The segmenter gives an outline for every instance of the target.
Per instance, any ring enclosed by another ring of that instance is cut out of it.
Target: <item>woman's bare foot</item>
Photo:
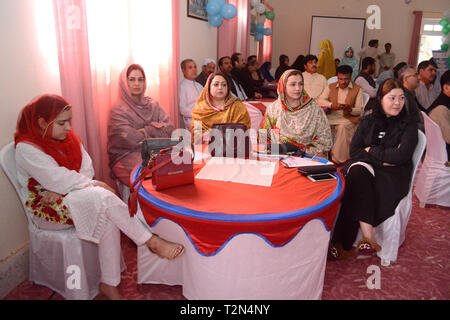
[[[171,242],[161,238],[158,235],[154,234],[152,236],[146,243],[150,251],[158,255],[159,257],[164,258],[171,260],[179,256],[184,252],[184,248],[182,245]]]
[[[99,289],[100,293],[104,295],[110,300],[123,300],[125,299],[121,296],[117,287],[111,286],[104,283],[100,283],[99,285]]]

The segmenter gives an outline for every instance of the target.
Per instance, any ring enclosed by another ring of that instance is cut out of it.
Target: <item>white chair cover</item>
[[[392,216],[376,227],[374,229],[376,240],[383,249],[376,254],[380,257],[382,265],[387,266],[392,262],[397,261],[398,250],[404,241],[406,229],[410,216],[412,208],[412,191],[415,174],[419,163],[425,149],[427,140],[424,134],[419,129],[418,134],[419,139],[412,158],[413,166],[413,174],[411,178],[409,193],[400,201],[393,216]],[[358,242],[362,239],[362,234],[360,229],[354,244],[356,246]]]
[[[119,196],[127,205],[129,197],[130,193],[130,188],[127,186],[122,184],[119,179],[116,179],[116,183],[118,190]]]
[[[444,166],[447,160],[446,144],[440,128],[426,113],[422,112],[424,120],[425,130],[427,138],[427,144],[425,158],[420,169],[417,174],[415,189],[415,193],[420,202],[420,206],[424,208],[426,204],[435,204],[443,206],[450,207],[450,167]]]
[[[1,149],[0,154],[0,163],[5,173],[14,187],[16,192],[20,199],[27,219],[30,239],[29,257],[30,259],[29,280],[37,284],[45,286],[60,294],[66,299],[72,300],[75,299],[80,300],[93,299],[98,293],[98,285],[100,281],[100,267],[98,255],[98,247],[96,244],[81,240],[77,236],[73,227],[68,229],[60,230],[47,230],[39,229],[32,219],[30,214],[24,204],[25,200],[21,199],[20,187],[17,178],[17,171],[15,163],[15,149],[13,141]],[[71,266],[79,267],[80,274],[79,289],[76,281],[72,281],[75,275],[74,271],[69,268]],[[122,270],[125,267],[122,256]]]
[[[332,76],[334,77],[329,78],[327,81],[328,84],[334,83],[338,81],[337,76]]]
[[[251,125],[250,136],[251,142],[253,145],[257,144],[257,138],[259,126],[263,118],[262,112],[258,109],[252,105],[248,103],[244,103],[250,116],[251,120]]]

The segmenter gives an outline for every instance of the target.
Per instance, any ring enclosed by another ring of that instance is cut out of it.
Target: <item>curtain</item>
[[[408,62],[408,64],[412,65],[416,65],[417,63],[419,49],[420,39],[421,28],[423,13],[422,11],[415,11],[413,12],[414,16],[414,21],[412,34],[409,53]]]
[[[249,0],[240,0],[238,10],[238,22],[241,28],[241,44],[240,42],[241,47],[240,51],[243,57],[248,57],[250,54],[250,4]]]
[[[263,40],[258,44],[258,61],[259,65],[261,65],[267,61],[271,62],[272,56],[272,42],[273,34],[269,36],[263,36]],[[273,31],[273,21],[266,19],[264,24],[264,28],[269,28]],[[273,9],[269,4],[265,3],[266,10],[269,11],[273,11]]]
[[[238,20],[236,17],[232,19],[223,19],[222,25],[218,27],[217,53],[217,61],[224,56],[230,56],[236,52],[237,35],[238,25]],[[235,5],[238,9],[238,0],[228,0],[227,3]]]
[[[55,16],[62,94],[74,105],[73,114],[73,127],[82,139],[93,161],[97,179],[115,185],[109,176],[110,171],[106,149],[108,120],[111,107],[118,96],[118,81],[121,70],[131,63],[137,63],[143,66],[147,79],[147,89],[146,94],[157,100],[168,113],[174,125],[179,127],[178,96],[178,39],[179,1],[139,0],[97,0],[93,1],[79,0],[53,0]]]

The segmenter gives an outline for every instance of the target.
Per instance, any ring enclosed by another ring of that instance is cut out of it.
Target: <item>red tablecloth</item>
[[[313,182],[299,174],[296,169],[288,169],[280,166],[278,172],[274,175],[271,187],[263,187],[245,184],[209,180],[195,179],[195,184],[177,187],[159,191],[154,190],[150,179],[144,182],[138,197],[143,214],[148,224],[152,225],[162,218],[170,219],[181,226],[200,254],[207,255],[214,255],[235,235],[242,233],[254,233],[260,235],[273,246],[283,246],[295,236],[307,222],[313,219],[320,219],[328,231],[332,228],[344,187],[344,183],[340,174],[336,174],[337,180]],[[204,165],[194,165],[194,176],[198,173]],[[139,166],[134,171],[132,181],[136,179]]]

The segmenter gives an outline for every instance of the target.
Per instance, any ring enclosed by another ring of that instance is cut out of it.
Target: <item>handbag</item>
[[[150,158],[153,154],[158,153],[162,150],[178,145],[182,140],[173,140],[170,138],[148,138],[142,141],[141,150],[142,162],[142,166],[141,170],[146,167]]]
[[[298,172],[305,176],[313,174],[330,173],[335,172],[336,170],[336,168],[332,166],[328,165],[318,165],[314,166],[302,166],[297,168]]]
[[[177,147],[171,147],[161,150],[158,154],[154,154],[148,163],[148,164],[141,172],[138,178],[133,183],[130,188],[130,195],[128,204],[130,216],[134,216],[137,211],[137,195],[141,187],[144,180],[152,179],[152,185],[155,190],[161,190],[173,187],[185,185],[194,183],[193,162],[193,156],[189,157],[189,161],[185,161],[183,148]]]
[[[212,125],[208,147],[211,156],[221,156],[238,158],[247,158],[250,156],[251,146],[250,138],[245,124],[239,123],[221,123]],[[221,141],[217,141],[215,140],[221,136]]]

